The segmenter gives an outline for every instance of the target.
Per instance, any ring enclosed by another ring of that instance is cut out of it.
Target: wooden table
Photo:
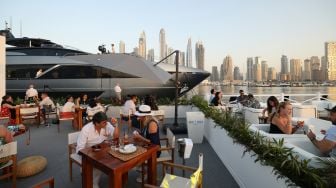
[[[91,147],[80,150],[79,153],[82,157],[82,188],[92,188],[93,182],[93,168],[97,168],[109,176],[109,188],[121,188],[122,184],[123,174],[127,175],[128,171],[138,165],[143,163],[148,159],[148,170],[147,168],[148,176],[148,183],[156,186],[156,180],[157,174],[156,170],[157,162],[157,152],[160,146],[156,145],[152,145],[148,146],[146,152],[128,161],[122,161],[114,157],[107,152],[111,149],[108,145],[102,142],[100,151],[93,151]]]

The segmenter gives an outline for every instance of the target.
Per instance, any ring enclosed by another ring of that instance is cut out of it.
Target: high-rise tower
[[[301,81],[302,77],[301,72],[302,74],[302,64],[300,59],[291,59],[290,62],[290,68],[291,80],[294,81]]]
[[[167,56],[167,47],[165,35],[165,30],[162,28],[160,31],[159,41],[160,43],[160,60],[161,60]],[[166,60],[165,62],[167,62]]]
[[[187,67],[192,67],[192,45],[191,38],[189,38],[188,41],[187,48],[186,57],[186,61]]]
[[[120,41],[119,44],[119,53],[125,53],[125,43],[122,41]]]
[[[251,57],[247,58],[247,71],[246,80],[248,81],[252,81],[254,80],[253,75],[253,59],[254,58]]]
[[[232,58],[230,56],[226,56],[223,62],[223,66],[224,80],[232,81],[233,79],[233,65]]]
[[[138,55],[144,58],[146,58],[146,36],[144,30],[140,35],[138,49]]]
[[[196,43],[195,48],[196,65],[196,68],[204,70],[204,47],[202,43],[202,41],[201,43],[200,41]]]
[[[336,80],[336,42],[326,42],[325,45],[325,55],[327,63],[327,79],[330,80]]]

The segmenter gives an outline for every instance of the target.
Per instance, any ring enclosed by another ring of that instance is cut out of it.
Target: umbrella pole
[[[176,52],[175,59],[176,69],[175,86],[175,113],[173,126],[177,127],[178,125],[178,121],[177,123],[178,117],[178,93],[179,85],[180,85],[178,80],[179,66],[179,50],[174,51]]]

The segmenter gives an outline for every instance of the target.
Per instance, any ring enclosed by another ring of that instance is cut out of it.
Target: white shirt
[[[26,96],[29,97],[39,96],[38,95],[38,94],[37,90],[33,88],[29,88],[26,92]]]
[[[124,105],[123,109],[123,113],[124,115],[128,115],[129,111],[130,110],[131,110],[131,114],[134,114],[136,111],[136,107],[134,101],[130,99],[131,100],[127,100]]]
[[[99,104],[96,104],[98,105],[92,108],[89,106],[87,107],[87,111],[86,111],[88,116],[92,116],[98,112],[103,112],[105,111],[104,107]]]
[[[74,112],[74,108],[72,108],[76,105],[72,102],[66,102],[63,107],[62,110],[62,112]]]
[[[84,148],[93,146],[94,145],[102,143],[103,141],[107,139],[107,136],[113,136],[114,130],[114,128],[109,121],[106,126],[106,127],[101,129],[100,132],[100,134],[96,131],[95,126],[92,121],[83,127],[79,135],[77,142],[76,153],[78,153],[78,151]]]
[[[117,92],[121,92],[122,91],[119,85],[117,85],[114,87],[114,91]]]
[[[336,142],[336,125],[333,125],[332,127],[327,130],[325,135],[325,139],[333,142]],[[335,147],[330,151],[329,155],[332,157],[336,157],[336,149]]]
[[[46,97],[43,99],[42,100],[39,104],[39,105],[42,110],[43,106],[44,105],[51,105],[51,108],[54,109],[55,107],[54,103],[53,102],[49,97]]]

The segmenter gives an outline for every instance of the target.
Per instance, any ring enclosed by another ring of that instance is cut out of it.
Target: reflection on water
[[[330,99],[336,101],[336,87],[258,87],[236,86],[206,86],[202,85],[202,86],[195,87],[188,95],[188,96],[199,95],[204,96],[210,93],[210,91],[213,87],[216,91],[222,91],[223,95],[234,95],[238,96],[240,94],[238,94],[240,89],[244,90],[246,94],[251,93],[254,95],[264,95],[271,94],[267,96],[261,97],[256,97],[259,101],[265,102],[270,95],[274,94],[274,95],[278,95],[282,93],[287,94],[317,94],[319,92],[323,95],[328,95],[328,99]],[[314,97],[312,96],[290,96],[290,100],[291,99],[299,101],[303,101]],[[224,98],[224,101],[227,101],[229,99]]]

